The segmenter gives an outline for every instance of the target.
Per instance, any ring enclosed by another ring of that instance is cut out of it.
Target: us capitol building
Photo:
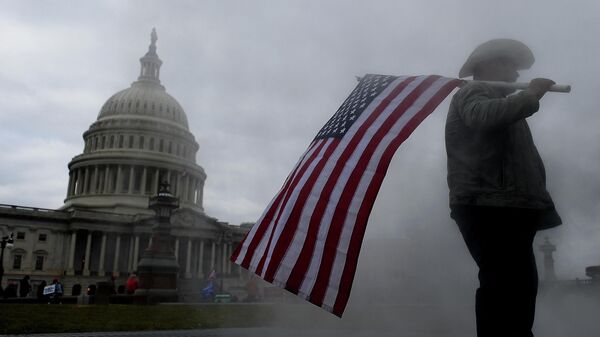
[[[196,292],[203,287],[205,279],[214,269],[226,287],[240,285],[247,274],[238,266],[231,263],[229,257],[237,244],[243,239],[252,224],[232,225],[209,216],[203,210],[203,189],[207,177],[202,167],[195,162],[199,146],[189,128],[186,114],[177,100],[167,93],[160,81],[160,68],[162,63],[156,52],[157,33],[153,30],[148,51],[140,60],[141,70],[138,79],[128,88],[112,95],[101,108],[96,121],[83,133],[84,145],[83,152],[73,158],[68,165],[69,178],[64,205],[56,210],[1,204],[0,209],[0,235],[14,234],[14,248],[6,250],[3,264],[5,271],[2,286],[30,275],[33,288],[43,280],[50,283],[53,278],[60,278],[65,286],[65,294],[70,296],[72,286],[76,284],[86,287],[99,281],[105,281],[112,275],[116,277],[117,285],[123,284],[130,273],[136,271],[141,254],[148,246],[154,212],[148,208],[148,198],[156,194],[160,182],[167,181],[174,196],[179,198],[180,208],[175,211],[171,219],[177,261],[180,267],[179,290],[185,292]]]

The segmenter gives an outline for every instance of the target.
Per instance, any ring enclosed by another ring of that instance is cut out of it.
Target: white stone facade
[[[213,270],[230,280],[238,280],[245,275],[239,267],[232,265],[228,258],[249,229],[249,226],[233,226],[206,215],[202,206],[205,171],[195,161],[199,146],[189,129],[186,114],[178,102],[166,92],[159,79],[161,62],[156,53],[156,35],[153,31],[150,49],[141,59],[140,77],[129,88],[118,92],[108,99],[101,109],[97,119],[84,134],[84,151],[69,163],[69,180],[65,203],[59,210],[55,210],[8,205],[0,205],[0,234],[15,233],[15,248],[6,251],[3,263],[5,274],[2,285],[30,275],[33,284],[59,277],[65,283],[66,293],[70,294],[69,287],[76,283],[84,287],[112,276],[117,277],[117,284],[121,284],[130,273],[136,270],[138,261],[150,238],[152,211],[148,209],[148,198],[156,194],[160,181],[169,181],[173,195],[179,198],[181,207],[174,212],[172,219],[182,286],[187,291],[198,290],[203,284],[202,280]]]

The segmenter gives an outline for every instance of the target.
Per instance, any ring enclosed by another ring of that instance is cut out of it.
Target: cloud
[[[0,135],[0,153],[3,153],[3,164],[0,169],[0,203],[48,208],[57,208],[62,205],[62,200],[65,196],[68,179],[68,174],[65,169],[66,165],[59,167],[56,163],[65,163],[72,157],[68,154],[78,151],[78,147],[58,140],[28,137],[21,134],[4,130]]]

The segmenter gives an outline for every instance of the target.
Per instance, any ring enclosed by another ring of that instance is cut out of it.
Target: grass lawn
[[[273,315],[275,308],[268,305],[163,305],[150,306],[128,305],[58,305],[36,304],[0,304],[0,334],[13,334],[63,332],[118,331],[189,329],[229,327],[248,327],[265,325]]]

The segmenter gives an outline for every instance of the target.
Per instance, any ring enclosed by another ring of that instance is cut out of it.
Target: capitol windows
[[[124,142],[124,137],[123,135],[119,135],[118,148],[123,148]]]
[[[41,242],[46,242],[47,240],[47,234],[45,233],[40,233],[38,236],[38,241]]]
[[[149,149],[152,151],[154,151],[154,145],[155,141],[154,138],[150,138]]]
[[[180,156],[181,150],[181,144],[178,143],[176,147],[177,147],[176,154],[178,156]]]
[[[161,152],[165,151],[164,150],[164,141],[165,140],[161,139],[159,141],[159,147],[158,151]]]
[[[145,141],[144,136],[140,136],[139,139],[139,149],[143,149],[144,147],[144,143]]]
[[[36,256],[35,265],[35,270],[38,271],[42,271],[44,267],[44,256],[40,255],[38,255]]]
[[[16,239],[19,240],[25,240],[25,232],[17,232],[17,234]]]
[[[109,148],[113,148],[114,146],[115,139],[114,135],[111,135],[110,138],[109,144]]]
[[[171,154],[172,152],[172,141],[169,141],[168,146],[168,153]]]
[[[47,259],[48,253],[43,250],[39,250],[34,252],[34,258],[35,256],[34,263],[34,270],[37,271],[43,271],[44,269],[45,263]]]
[[[101,147],[101,149],[104,149],[106,145],[106,136],[102,136]]]
[[[12,269],[15,270],[20,270],[22,266],[23,255],[21,254],[14,254],[13,257],[13,264]]]
[[[133,148],[134,142],[134,136],[132,135],[129,136],[128,144],[128,148]]]

